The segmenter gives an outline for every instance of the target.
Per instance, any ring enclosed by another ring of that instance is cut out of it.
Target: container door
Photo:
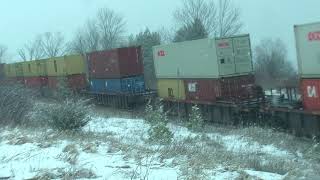
[[[234,53],[235,57],[236,73],[241,74],[248,73],[253,71],[252,63],[251,48],[249,36],[244,36],[246,37],[239,37],[233,38]]]
[[[235,68],[236,70],[235,64],[233,52],[233,43],[232,39],[218,39],[220,40],[216,40],[216,44],[217,54],[220,76],[225,76],[235,74]]]

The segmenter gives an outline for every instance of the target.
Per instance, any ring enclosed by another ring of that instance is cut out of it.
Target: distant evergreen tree
[[[195,19],[193,23],[180,28],[176,33],[174,40],[174,42],[179,42],[193,40],[201,39],[206,38],[208,37],[208,33],[205,28],[203,24],[200,19]]]
[[[134,40],[132,36],[129,37],[129,44],[132,45],[138,45],[142,47],[143,51],[144,66],[145,80],[147,88],[152,89],[156,89],[156,81],[154,65],[153,52],[153,51],[152,47],[160,44],[161,42],[160,34],[157,32],[152,32],[147,28],[144,32],[140,32],[136,37]]]

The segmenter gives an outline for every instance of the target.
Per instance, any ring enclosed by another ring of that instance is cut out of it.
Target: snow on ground
[[[2,129],[0,133],[0,177],[11,177],[11,179],[28,179],[37,176],[41,172],[47,171],[52,172],[58,172],[61,174],[76,172],[76,170],[84,169],[92,171],[96,175],[94,179],[140,179],[146,176],[150,179],[181,179],[181,165],[172,163],[175,159],[169,159],[161,160],[158,153],[152,154],[148,154],[140,159],[133,157],[141,155],[139,148],[147,148],[152,149],[150,145],[145,141],[149,127],[143,119],[132,119],[110,118],[95,117],[84,129],[85,133],[90,133],[105,136],[107,140],[96,139],[95,141],[89,140],[78,140],[63,138],[52,140],[48,146],[43,146],[43,135],[52,131],[37,132],[15,129]],[[217,133],[205,134],[211,139],[222,143],[226,151],[236,152],[246,152],[253,153],[258,151],[271,156],[289,158],[293,156],[288,152],[271,145],[261,145],[256,142],[248,142],[245,138],[234,135],[224,135]],[[207,178],[212,179],[234,179],[240,176],[241,173],[263,179],[283,179],[284,175],[257,171],[246,169],[239,171],[222,167],[216,167],[207,171]],[[180,140],[201,135],[200,133],[191,132],[186,128],[171,124],[170,129],[174,134],[175,140]],[[65,150],[68,145],[73,145],[75,150]],[[17,137],[26,137],[23,142],[17,141]],[[88,178],[88,172],[82,179]],[[75,156],[75,163],[71,163]],[[57,175],[57,179],[62,178]],[[123,148],[115,148],[121,146]]]

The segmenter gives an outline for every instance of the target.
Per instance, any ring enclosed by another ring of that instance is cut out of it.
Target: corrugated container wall
[[[224,101],[231,101],[233,102],[239,100],[243,100],[256,97],[256,95],[253,89],[255,81],[253,74],[247,76],[231,77],[216,79],[188,79],[184,80],[186,92],[186,100],[192,101],[207,102],[214,102],[219,100]]]
[[[165,45],[156,46],[153,48],[153,52],[156,75],[157,79],[170,78],[216,78],[243,75],[249,74],[253,72],[251,50],[250,39],[249,35],[243,35],[226,38],[218,39],[205,39],[176,43]]]
[[[184,82],[183,80],[169,79],[158,79],[158,94],[160,98],[176,100],[185,100],[186,98]]]
[[[33,88],[37,88],[44,87],[48,85],[48,79],[45,77],[25,77],[24,80],[24,85],[25,83],[26,87]]]
[[[67,76],[68,86],[73,90],[82,90],[86,88],[87,86],[87,82],[86,75],[84,74],[74,74],[76,75],[71,75]]]
[[[320,78],[320,23],[314,23],[310,24],[300,25],[294,27],[296,43],[297,54],[298,64],[299,73],[302,78]]]
[[[131,76],[139,75],[143,74],[143,67],[141,55],[141,47],[131,47],[129,48],[121,48],[117,49],[94,52],[87,55],[89,72],[91,78],[100,79],[98,78],[106,79],[119,78]]]
[[[16,63],[14,64],[16,75],[16,77],[24,77],[23,70],[23,62],[18,62],[20,63]]]
[[[6,64],[4,65],[5,73],[6,77],[16,77],[15,67],[14,64]]]
[[[29,61],[22,63],[23,69],[23,73],[24,77],[31,77],[40,76],[38,70],[37,64],[36,61]]]
[[[301,88],[302,95],[304,108],[307,110],[312,111],[320,111],[320,79],[302,79],[300,84]]]
[[[63,76],[67,75],[66,69],[66,65],[65,62],[64,57],[53,57],[55,58],[51,58],[47,60],[46,59],[46,63],[47,75],[50,76]]]
[[[37,60],[35,61],[36,63],[37,68],[37,72],[38,76],[47,76],[48,72],[47,74],[46,59],[42,59],[44,60]]]
[[[121,94],[125,93],[126,94],[130,94],[141,93],[145,91],[145,87],[144,80],[143,76],[137,76],[133,77],[118,79],[91,79],[90,82],[90,90],[93,92],[101,92],[109,94]]]
[[[68,75],[86,74],[86,69],[85,60],[83,56],[81,55],[69,55],[64,57],[66,65],[66,71]]]

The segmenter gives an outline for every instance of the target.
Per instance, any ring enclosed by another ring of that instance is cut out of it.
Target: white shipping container
[[[314,23],[294,26],[297,54],[298,65],[299,75],[303,78],[320,78],[320,22],[318,23]]]
[[[203,39],[157,46],[153,47],[153,53],[156,76],[158,79],[165,78],[212,78],[229,77],[249,74],[253,72],[251,50],[250,39],[249,35],[242,35],[233,37],[214,39]]]

